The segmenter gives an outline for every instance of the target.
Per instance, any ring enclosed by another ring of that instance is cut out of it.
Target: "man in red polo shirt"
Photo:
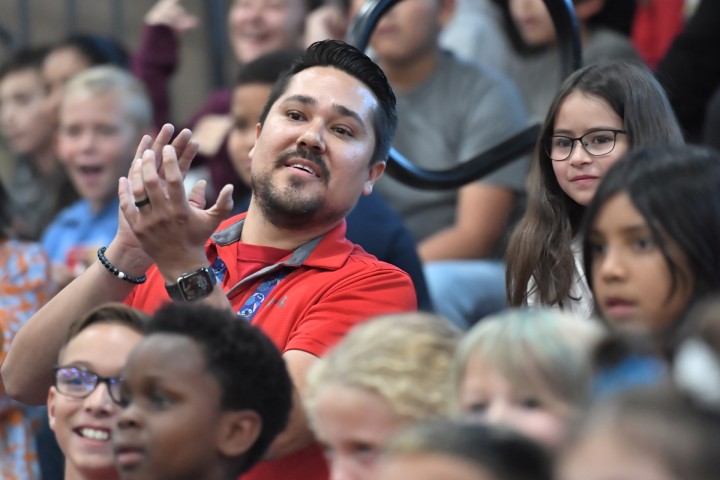
[[[258,126],[252,157],[252,199],[247,213],[221,222],[232,209],[232,186],[223,187],[214,206],[204,210],[204,183],[185,196],[183,177],[198,148],[185,130],[168,146],[173,129],[166,125],[153,143],[149,136],[142,140],[128,178],[120,179],[119,194],[123,219],[113,242],[98,252],[99,260],[34,316],[17,335],[2,370],[7,393],[24,402],[41,403],[51,382],[51,368],[70,323],[98,303],[122,300],[150,312],[171,299],[201,302],[230,309],[267,332],[282,352],[295,385],[295,403],[288,428],[274,442],[265,460],[243,479],[325,479],[328,474],[322,455],[309,429],[300,402],[305,374],[314,361],[356,324],[378,314],[416,309],[413,285],[406,273],[369,255],[345,239],[345,217],[362,194],[368,195],[382,173],[397,121],[394,96],[381,69],[355,48],[335,40],[314,43],[273,89]]]

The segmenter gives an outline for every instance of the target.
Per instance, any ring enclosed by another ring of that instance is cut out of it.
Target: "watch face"
[[[207,295],[212,292],[213,287],[213,283],[211,280],[207,271],[202,270],[200,271],[194,272],[190,275],[181,279],[179,286],[187,300],[193,300]]]

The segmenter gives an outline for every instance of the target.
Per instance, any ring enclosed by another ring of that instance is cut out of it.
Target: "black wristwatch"
[[[204,297],[210,294],[213,290],[213,288],[217,281],[213,270],[207,267],[205,267],[195,271],[182,274],[178,279],[176,284],[169,285],[165,284],[166,291],[173,300],[180,301],[193,301]]]

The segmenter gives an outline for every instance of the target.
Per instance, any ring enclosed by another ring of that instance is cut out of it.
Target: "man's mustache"
[[[301,158],[309,161],[316,165],[321,174],[321,179],[325,182],[329,179],[330,173],[328,168],[322,156],[310,150],[304,149],[295,149],[297,150],[288,151],[280,154],[276,161],[276,167],[281,167],[285,165],[287,161],[293,158]]]

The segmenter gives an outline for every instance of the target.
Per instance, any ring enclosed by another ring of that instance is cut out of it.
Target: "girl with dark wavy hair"
[[[582,215],[605,173],[625,152],[649,145],[683,144],[683,137],[672,109],[662,88],[647,68],[632,63],[614,62],[588,66],[577,71],[566,80],[556,95],[543,124],[528,178],[528,203],[526,213],[511,236],[507,252],[507,301],[510,306],[554,306],[586,316],[592,315],[592,297],[584,283],[579,244],[577,238]]]

